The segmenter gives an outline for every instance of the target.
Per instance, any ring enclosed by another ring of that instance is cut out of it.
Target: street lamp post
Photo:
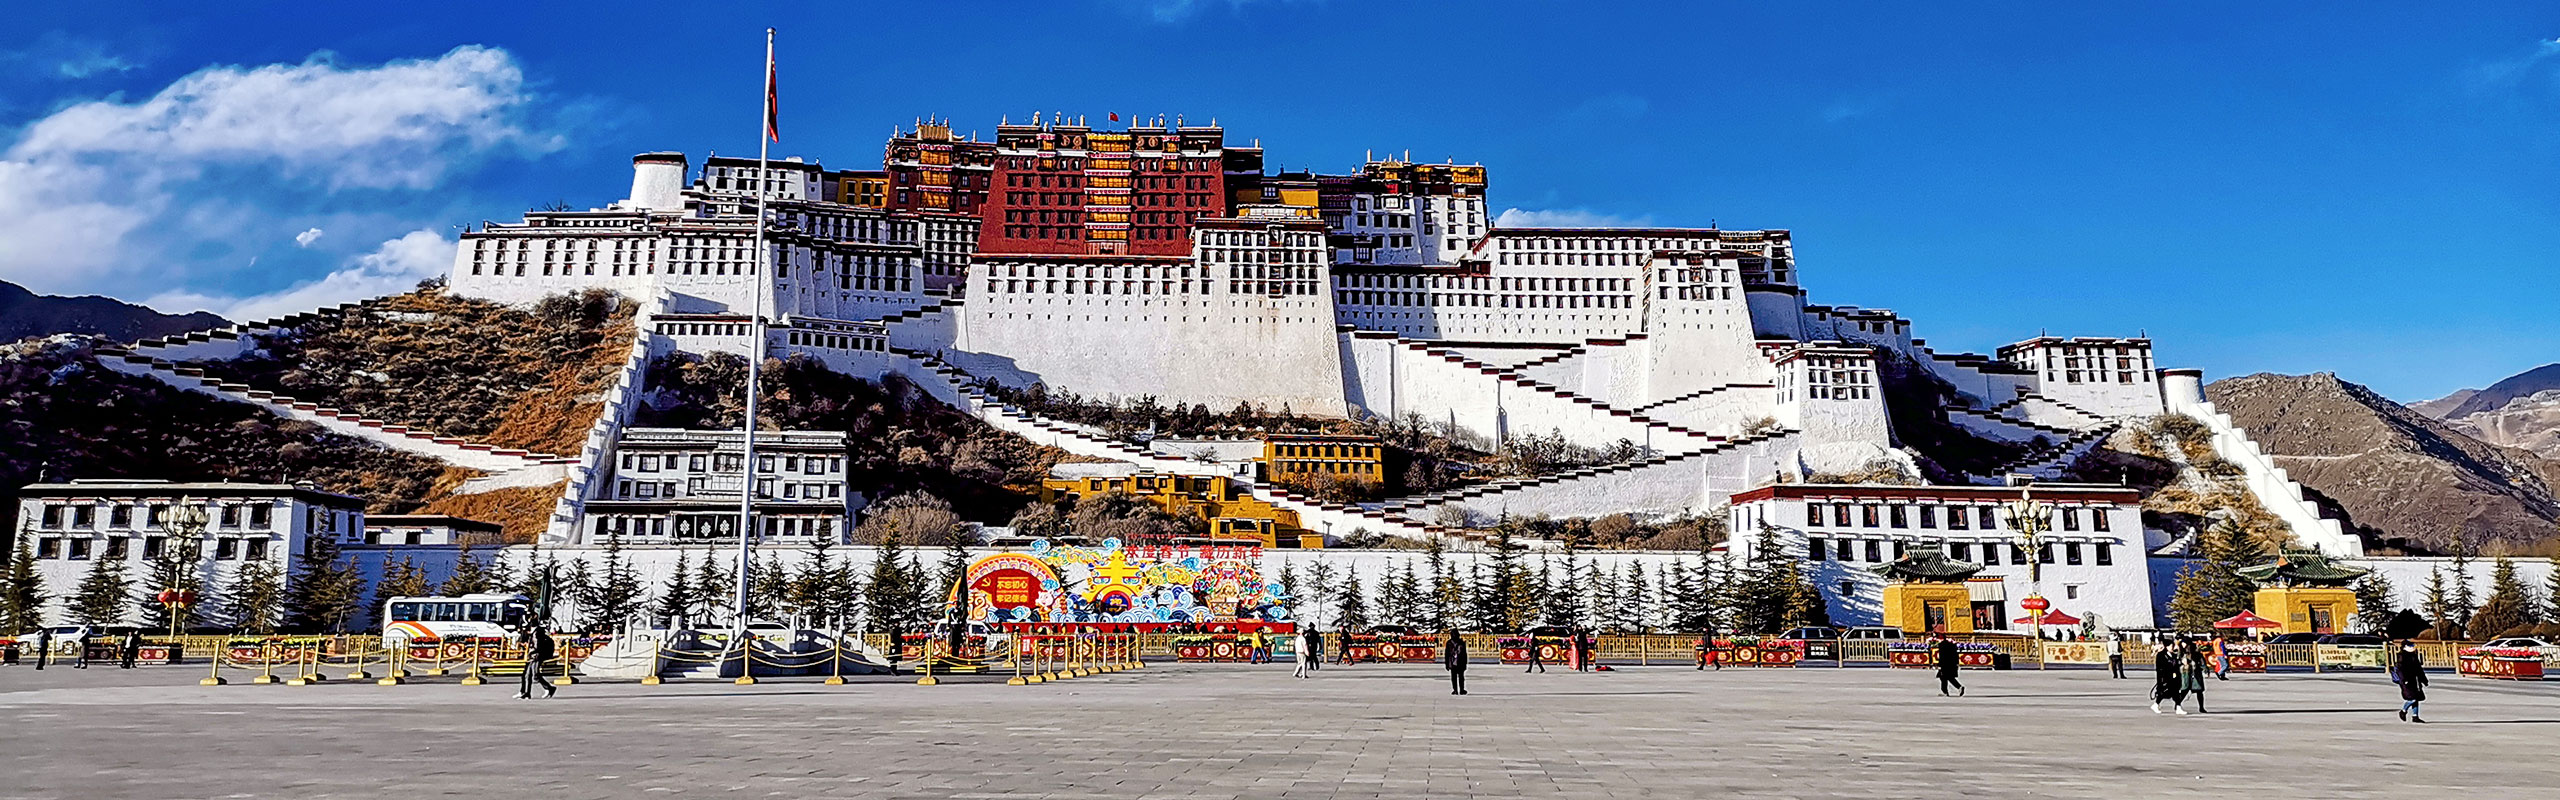
[[[2001,515],[2018,537],[2030,568],[2030,597],[2021,605],[2032,612],[2036,636],[2041,641],[2043,612],[2050,605],[2041,594],[2042,535],[2049,529],[2052,504],[2032,499],[2032,482],[2020,482],[2020,498],[2003,505]]]

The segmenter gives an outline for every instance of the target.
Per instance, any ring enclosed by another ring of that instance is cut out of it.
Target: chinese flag
[[[765,107],[765,134],[769,140],[778,142],[778,86],[774,62],[769,51],[768,62]]]
[[[1119,121],[1119,115],[1115,112],[1110,112],[1108,115],[1108,120],[1114,122]]]

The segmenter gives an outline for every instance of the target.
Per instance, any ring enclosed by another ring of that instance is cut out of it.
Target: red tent
[[[2261,617],[2250,611],[2245,610],[2239,614],[2213,623],[2213,627],[2219,629],[2245,629],[2282,628],[2282,624]]]
[[[2040,624],[2046,626],[2068,626],[2081,624],[2082,620],[2067,614],[2057,609],[2046,611],[2040,619],[2034,616],[2022,617],[2012,621],[2016,624]]]

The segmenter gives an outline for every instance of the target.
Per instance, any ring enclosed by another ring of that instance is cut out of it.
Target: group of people
[[[2155,679],[2150,706],[2155,713],[2169,713],[2161,704],[2165,702],[2180,715],[2188,715],[2184,702],[2190,695],[2195,699],[2196,713],[2206,713],[2204,676],[2211,670],[2220,680],[2228,680],[2228,662],[2218,641],[2208,646],[2192,636],[2178,636],[2153,643]]]
[[[34,669],[42,671],[51,663],[56,644],[52,631],[48,629],[40,629],[34,634],[31,642],[23,643],[14,638],[0,648],[0,664],[11,665],[22,663],[22,644],[32,644],[34,652]],[[140,630],[129,630],[117,639],[117,654],[120,669],[132,669],[136,667],[144,642]],[[69,639],[69,649],[73,651],[74,669],[85,669],[89,668],[91,635],[84,629]]]

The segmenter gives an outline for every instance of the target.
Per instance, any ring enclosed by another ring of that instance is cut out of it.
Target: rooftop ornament
[[[1983,565],[1949,558],[1937,544],[1908,549],[1905,555],[1891,562],[1870,568],[1871,572],[1901,582],[1944,583],[1961,583],[1983,569]]]
[[[2238,575],[2261,585],[2276,585],[2288,587],[2344,587],[2370,572],[2366,569],[2332,562],[2327,555],[2315,550],[2289,550],[2280,554],[2274,562],[2236,569]]]

